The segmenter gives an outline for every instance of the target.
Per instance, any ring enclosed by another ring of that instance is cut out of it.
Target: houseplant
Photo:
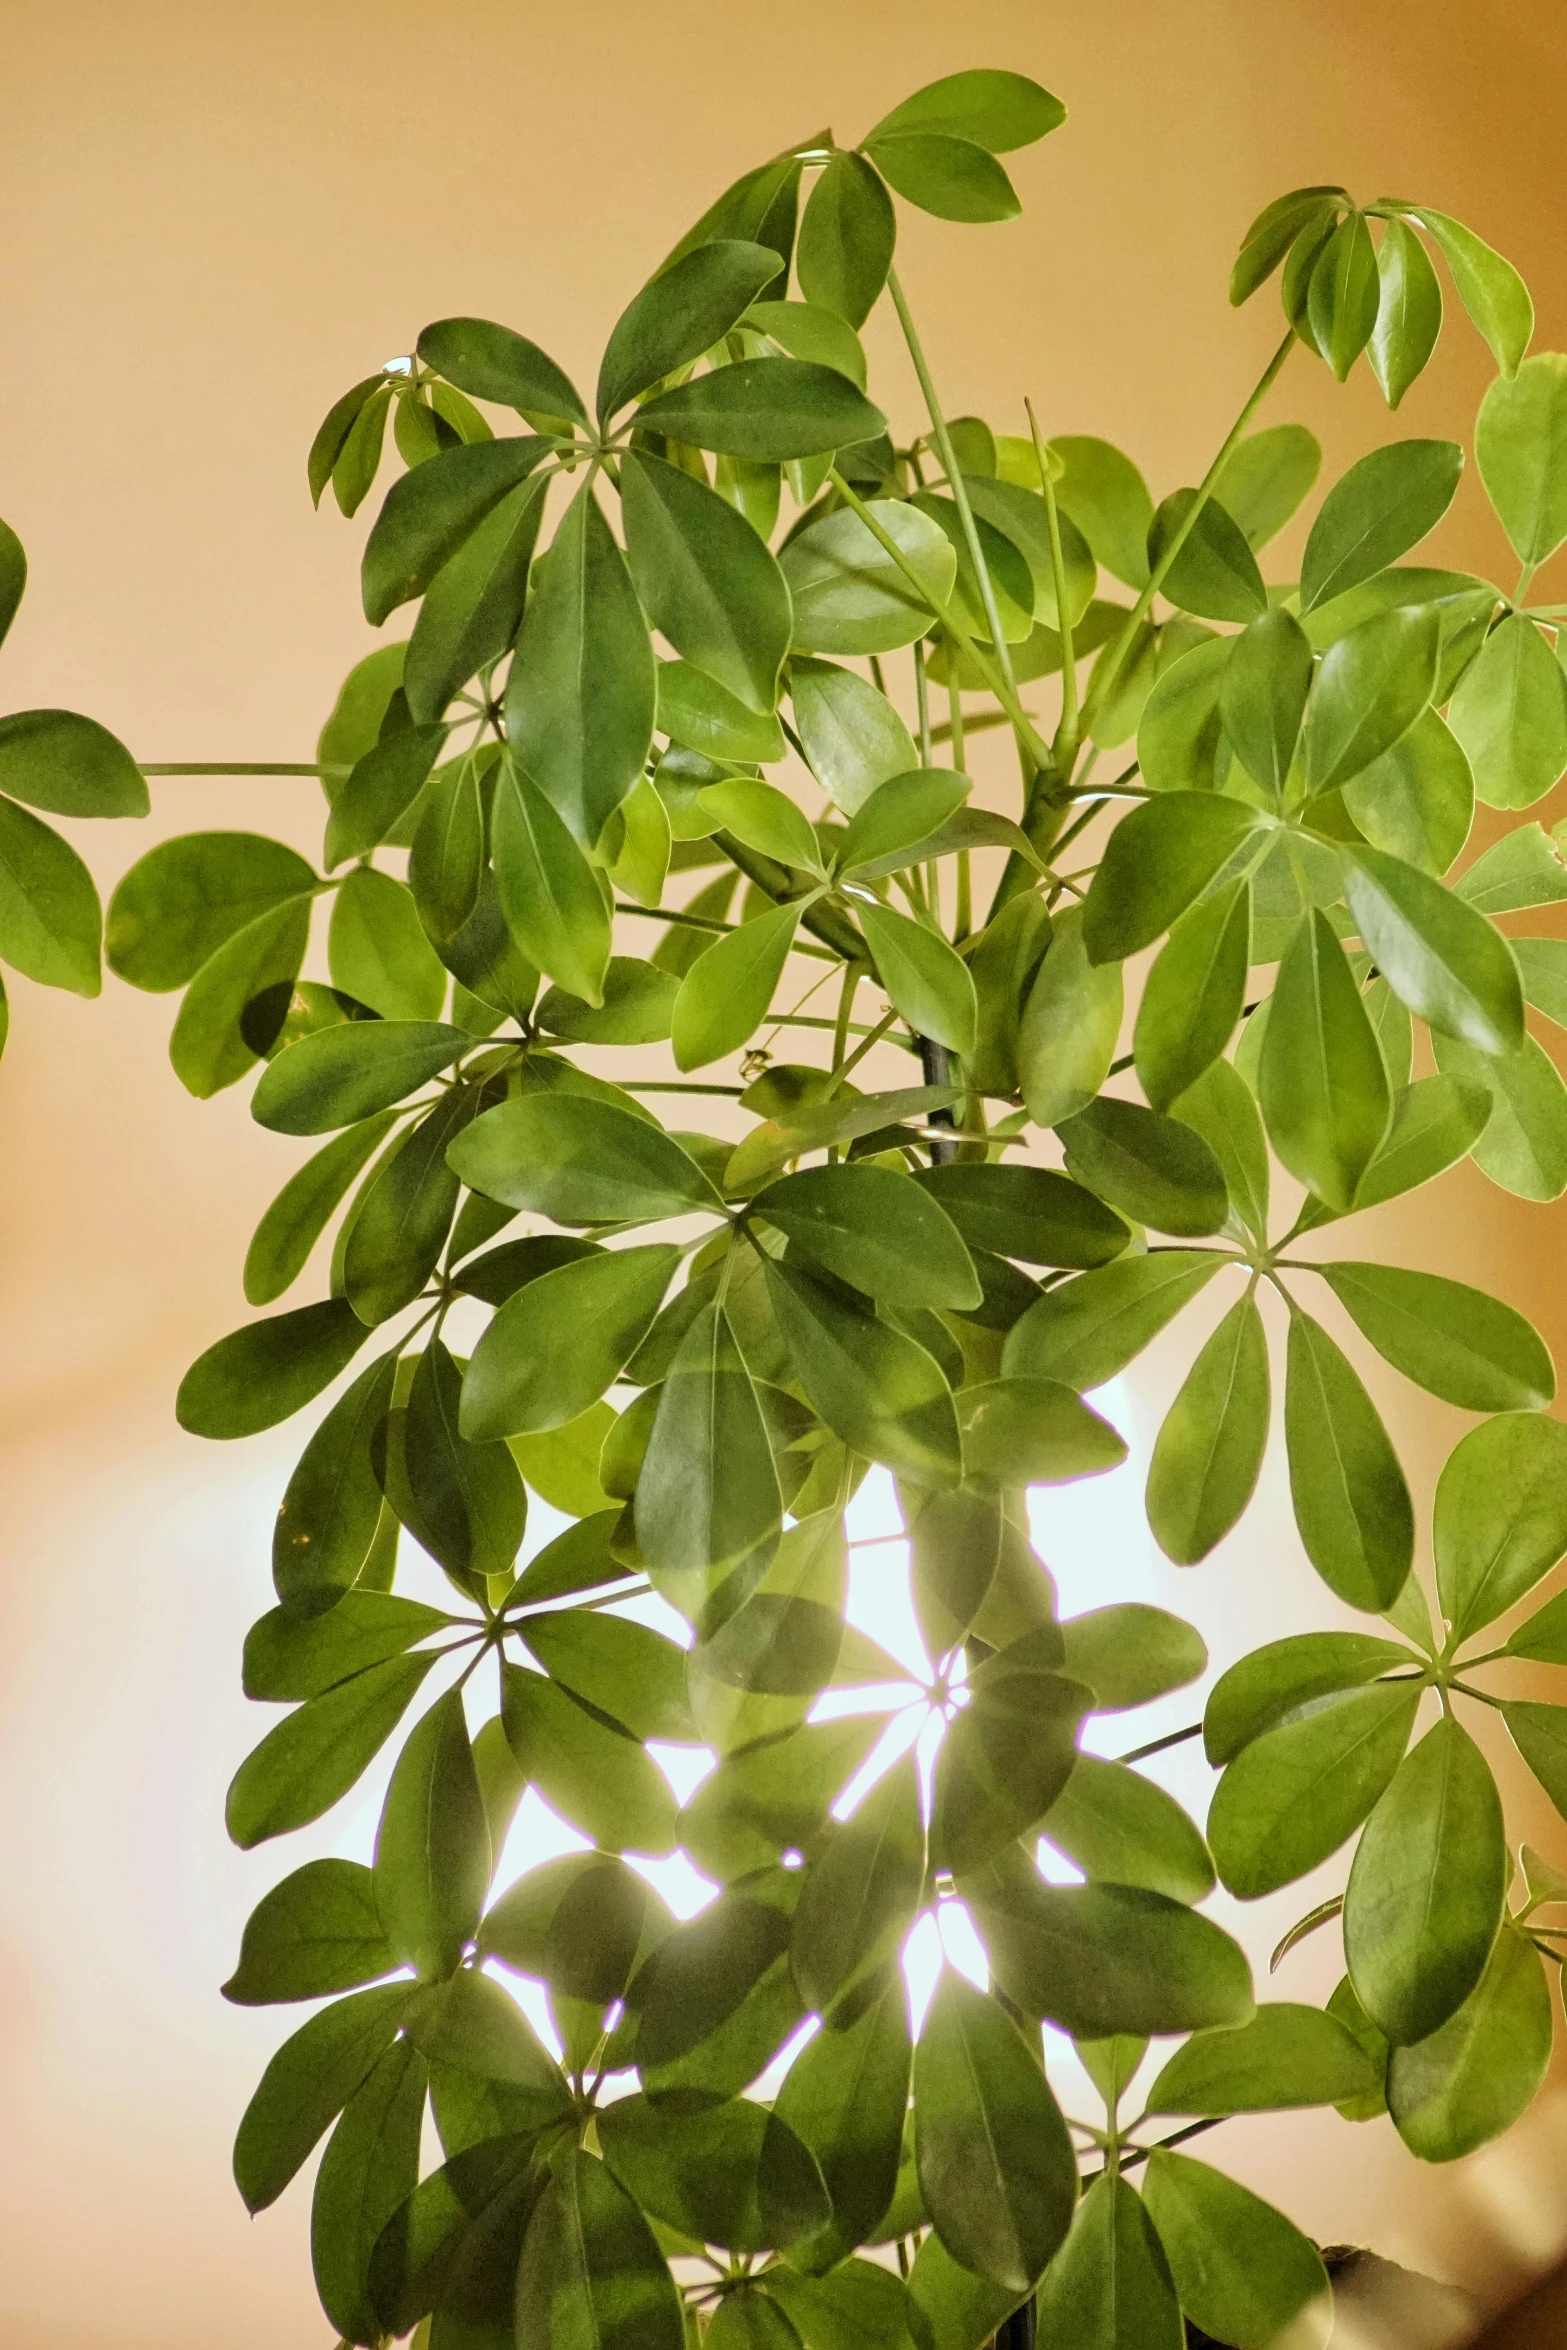
[[[273,1425],[343,1381],[287,1486],[273,1550],[278,1602],[246,1642],[249,1694],[291,1707],[234,1779],[228,1825],[248,1847],[330,1811],[409,1716],[370,1868],[314,1860],[267,1894],[247,1928],[231,1999],[326,2001],[276,2055],[239,2129],[235,2173],[253,2210],[276,2199],[325,2134],[312,2229],[322,2304],[346,2341],[456,2344],[977,2345],[1004,2324],[1063,2345],[1266,2344],[1323,2294],[1321,2257],[1293,2223],[1176,2145],[1232,2112],[1334,2103],[1444,2160],[1507,2127],[1544,2075],[1560,1875],[1531,1854],[1516,1890],[1500,1802],[1465,1711],[1498,1702],[1530,1767],[1567,1804],[1561,1708],[1504,1700],[1469,1677],[1495,1658],[1567,1661],[1567,1601],[1489,1635],[1567,1549],[1567,1483],[1550,1356],[1523,1316],[1457,1281],[1322,1254],[1315,1235],[1471,1156],[1503,1188],[1545,1199],[1567,1186],[1567,1099],[1523,1012],[1567,1005],[1557,941],[1507,942],[1492,917],[1567,896],[1555,842],[1523,820],[1449,887],[1475,801],[1526,810],[1567,766],[1567,698],[1549,608],[1521,602],[1567,525],[1567,360],[1529,356],[1529,296],[1502,258],[1441,212],[1310,188],[1268,207],[1242,245],[1236,301],[1281,271],[1286,331],[1207,476],[1159,503],[1107,442],[945,416],[894,269],[896,203],[980,223],[1017,207],[1000,156],[1056,129],[1064,110],[1033,82],[983,71],[922,90],[849,150],[824,133],[748,174],[683,239],[613,329],[592,408],[546,353],[507,327],[448,318],[334,405],[310,455],[311,488],[354,512],[372,489],[389,419],[403,462],[363,556],[370,621],[419,606],[410,637],[359,665],[323,735],[324,869],[252,834],[187,835],[136,864],[110,905],[109,960],[133,985],[183,992],[172,1056],[199,1095],[249,1076],[264,1127],[324,1139],[263,1217],[245,1263],[251,1305],[282,1299],[340,1209],[326,1298],[251,1323],[201,1356],[179,1393],[185,1427],[229,1439]],[[1283,1415],[1301,1544],[1331,1593],[1367,1618],[1230,1662],[1193,1727],[1219,1776],[1206,1837],[1135,1765],[1079,1755],[1082,1725],[1197,1679],[1203,1644],[1172,1614],[1114,1606],[1063,1623],[1027,1536],[1026,1489],[1112,1468],[1122,1439],[1084,1400],[1219,1279],[1237,1294],[1194,1358],[1152,1454],[1148,1518],[1167,1555],[1194,1564],[1245,1514],[1270,1421],[1263,1285],[1288,1305]],[[1346,375],[1364,351],[1393,407],[1434,348],[1443,300],[1428,240],[1499,363],[1475,433],[1481,477],[1524,569],[1515,591],[1409,562],[1454,495],[1457,444],[1398,440],[1363,457],[1320,501],[1297,585],[1268,589],[1256,553],[1314,489],[1312,437],[1252,418],[1296,349]],[[844,1507],[870,1462],[895,1473],[925,1645],[928,1784],[909,1755],[837,1817],[878,1724],[810,1718],[824,1688],[883,1681],[889,1662],[844,1621]],[[1296,1929],[1343,1931],[1348,1972],[1325,2010],[1266,1999],[1202,1900],[1288,1885],[1358,1836],[1345,1893]],[[1414,1500],[1360,1376],[1308,1307],[1317,1278],[1397,1371],[1474,1415],[1434,1494],[1437,1621],[1413,1572]],[[993,1988],[946,1971],[913,2048],[898,1953],[921,1914],[960,1902],[975,1920]],[[904,331],[926,412],[896,431],[867,397],[858,329],[884,290]],[[505,1830],[530,1783],[591,1847],[491,1889]],[[999,721],[1019,753],[1013,817],[971,805],[967,741]],[[720,1891],[682,1923],[624,1858],[680,1848]],[[1042,2022],[1071,2034],[1102,2108],[1064,2119],[1040,2062]],[[440,1610],[395,1589],[403,1530],[448,1578]],[[671,1743],[719,1758],[682,1808],[649,1748]],[[547,1985],[558,2063],[500,1984],[505,1969]],[[680,1098],[730,1103],[722,1139],[650,1115]],[[531,1490],[572,1520],[517,1572]],[[651,1591],[682,1621],[689,1646],[617,1611]],[[1123,1058],[1124,963],[1157,946]],[[331,898],[324,977],[302,978],[317,898]],[[1269,1220],[1269,1149],[1305,1199]],[[1085,1879],[1048,1885],[1033,1860],[1042,1834]],[[446,2159],[419,2178],[426,2102]]]

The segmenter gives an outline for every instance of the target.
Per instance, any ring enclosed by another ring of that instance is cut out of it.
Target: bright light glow
[[[513,1974],[493,1962],[486,1962],[483,1971],[507,1993],[521,2010],[540,2039],[558,2063],[564,2059],[564,2049],[551,2016],[546,1989],[542,1982]]]
[[[942,1903],[937,1913],[942,1949],[949,1964],[982,1991],[988,1990],[990,1981],[987,1957],[967,1906],[956,1900]]]
[[[917,2038],[934,1995],[944,1961],[941,1933],[934,1914],[927,1912],[920,1919],[904,1945],[902,1964],[909,1997],[911,2032]]]
[[[717,1764],[717,1756],[710,1749],[648,1741],[644,1750],[660,1765],[679,1803],[684,1806]]]
[[[677,1919],[683,1921],[702,1912],[717,1896],[720,1888],[700,1872],[683,1852],[677,1851],[669,1855],[656,1858],[632,1854],[626,1854],[627,1864],[646,1880],[664,1900]]]
[[[497,1861],[495,1884],[505,1887],[524,1872],[565,1854],[593,1849],[590,1839],[571,1827],[547,1806],[535,1787],[529,1786],[525,1791]]]

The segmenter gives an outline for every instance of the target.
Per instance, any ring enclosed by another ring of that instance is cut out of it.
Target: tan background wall
[[[1026,219],[982,234],[909,217],[903,265],[948,402],[1012,427],[1025,389],[1054,430],[1097,430],[1125,443],[1161,492],[1196,475],[1278,332],[1272,292],[1237,318],[1223,300],[1228,259],[1250,213],[1287,186],[1324,178],[1434,201],[1496,239],[1532,279],[1545,347],[1567,341],[1567,251],[1556,231],[1564,77],[1559,26],[1519,0],[1188,0],[1182,5],[906,0],[578,0],[573,8],[399,0],[57,0],[49,7],[0,6],[0,506],[29,546],[33,588],[0,667],[0,707],[65,701],[98,713],[145,758],[305,758],[341,673],[371,642],[356,609],[356,529],[308,506],[303,452],[327,401],[441,314],[470,309],[518,323],[584,376],[617,309],[680,230],[730,177],[826,118],[851,135],[920,82],[975,61],[1027,69],[1069,99],[1069,127],[1018,165]],[[228,1454],[175,1435],[169,1405],[183,1363],[242,1313],[237,1267],[255,1216],[291,1164],[290,1146],[256,1137],[240,1095],[189,1103],[163,1059],[169,1008],[113,986],[97,1007],[20,987],[0,1095],[0,1429],[6,1500],[0,1555],[0,2334],[21,2350],[259,2350],[325,2341],[305,2266],[303,2193],[252,2227],[226,2179],[231,2128],[278,2022],[225,2010],[215,1995],[250,1901],[316,1844],[244,1862],[222,1842],[217,1793],[255,1731],[236,1692],[239,1633],[267,1601],[265,1542],[289,1434]],[[1447,2272],[1505,2273],[1520,2206],[1518,2158],[1422,2175],[1381,2126],[1354,2134],[1332,2120],[1235,2127],[1217,2147],[1326,2236],[1355,2236]],[[1492,1283],[1567,1341],[1559,1262],[1563,1212],[1506,1204],[1467,1174],[1380,1226],[1377,1249]],[[1272,410],[1322,431],[1331,474],[1370,437],[1466,430],[1490,363],[1461,321],[1392,428],[1363,370],[1344,392],[1299,360]],[[1178,1585],[1222,1653],[1317,1615],[1322,1601],[1286,1528],[1276,1462],[1257,1515],[1213,1565]],[[161,784],[152,823],[89,842],[109,878],[165,830],[239,822],[316,844],[311,784]],[[1409,1457],[1429,1469],[1463,1423],[1387,1388]],[[1474,484],[1464,486],[1446,550],[1483,568],[1505,561]],[[1326,1990],[1334,1968],[1325,1947],[1279,1987]],[[913,419],[906,374],[881,336],[900,419]],[[1291,1894],[1254,1925],[1261,1946],[1296,1910]],[[1147,1399],[1169,1392],[1170,1359],[1148,1373]]]

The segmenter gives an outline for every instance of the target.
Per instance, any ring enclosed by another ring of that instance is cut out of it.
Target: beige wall
[[[405,0],[97,0],[0,9],[0,507],[29,545],[34,584],[0,667],[0,705],[86,705],[148,758],[305,758],[339,676],[371,640],[357,614],[354,529],[308,506],[303,452],[327,402],[439,314],[470,309],[518,323],[584,376],[615,311],[672,239],[730,176],[825,119],[851,136],[922,80],[975,61],[1031,70],[1070,101],[1068,128],[1018,165],[1026,219],[983,234],[910,218],[904,268],[948,402],[1012,424],[1027,389],[1052,429],[1099,430],[1125,443],[1161,491],[1196,475],[1278,331],[1271,293],[1237,318],[1223,300],[1230,252],[1260,202],[1307,179],[1435,201],[1493,236],[1528,272],[1546,346],[1567,340],[1567,250],[1556,233],[1563,78],[1559,27],[1515,0],[1270,0],[1044,7],[1039,0],[795,0],[579,0],[571,9]],[[290,1146],[257,1137],[241,1097],[189,1103],[163,1059],[169,1007],[115,988],[95,1007],[20,987],[0,1091],[0,1430],[7,1494],[0,1563],[0,2067],[0,2335],[19,2350],[275,2350],[326,2339],[307,2281],[303,2194],[252,2227],[226,2180],[232,2124],[277,2027],[216,1999],[248,1904],[302,1849],[244,1862],[222,1842],[217,1792],[255,1731],[236,1692],[239,1633],[266,1602],[265,1538],[289,1436],[227,1454],[173,1433],[171,1390],[189,1355],[242,1315],[237,1266],[255,1216],[291,1164]],[[1327,2235],[1364,2236],[1434,2266],[1508,2262],[1496,2187],[1418,2174],[1385,2131],[1235,2129],[1232,2156]],[[1562,1347],[1561,1212],[1509,1205],[1465,1174],[1376,1234],[1385,1253],[1427,1263],[1443,1252],[1533,1311]],[[1284,1525],[1277,1463],[1257,1520],[1180,1592],[1225,1648],[1312,1616],[1321,1599]],[[239,822],[315,844],[313,785],[161,784],[151,824],[89,842],[106,877],[166,830]],[[1344,392],[1299,361],[1274,407],[1322,430],[1332,466],[1391,429],[1364,372]],[[1490,369],[1477,340],[1458,322],[1393,430],[1463,433]],[[1461,1424],[1398,1393],[1389,1402],[1410,1455],[1431,1464]],[[1499,537],[1467,484],[1448,541],[1455,558],[1500,563]],[[1327,1951],[1288,1981],[1325,1990]]]

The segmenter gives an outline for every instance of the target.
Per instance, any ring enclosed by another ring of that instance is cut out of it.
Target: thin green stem
[[[1061,773],[1068,776],[1076,760],[1079,712],[1074,644],[1066,591],[1064,555],[1049,458],[1031,401],[1024,401],[1041,476],[1042,494],[1046,509],[1057,617],[1057,630],[1061,640],[1063,691],[1061,720],[1054,743],[1056,766]]]
[[[1122,1764],[1132,1764],[1187,1742],[1202,1735],[1203,1724],[1199,1722],[1140,1746],[1114,1759]]]
[[[638,1080],[622,1078],[616,1081],[624,1091],[729,1097],[738,1098],[743,1089],[739,1087],[714,1083],[654,1080]]]
[[[1271,357],[1201,483],[1186,514],[1153,567],[1150,577],[1095,675],[1082,711],[1082,728],[1086,732],[1118,680],[1132,644],[1178,554],[1191,533],[1219,475],[1254,414],[1284,366],[1298,338],[1292,326]]]
[[[178,763],[139,764],[139,770],[144,777],[216,776],[283,776],[344,778],[352,772],[347,764],[326,764],[225,762],[186,762]]]
[[[947,480],[957,507],[965,540],[976,574],[998,668],[1015,696],[1015,682],[992,582],[965,485],[930,371],[907,303],[895,270],[889,270],[888,287],[924,398]]]
[[[883,1040],[900,1016],[894,1008],[886,1014],[883,1020],[866,1034],[859,1045],[847,1056],[835,1072],[837,1086],[841,1085],[866,1056],[876,1043]]]
[[[926,673],[923,638],[916,641],[912,649],[914,660],[920,755],[921,765],[928,768],[932,763],[932,737],[929,708],[928,678]]]
[[[834,1023],[832,1069],[835,1075],[842,1066],[847,1051],[853,1005],[859,982],[863,974],[861,967],[852,963],[845,966],[837,1017]]]

